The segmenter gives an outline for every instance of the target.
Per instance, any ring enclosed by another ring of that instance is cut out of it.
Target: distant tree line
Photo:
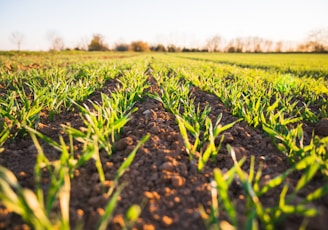
[[[239,37],[229,40],[225,40],[221,35],[216,35],[208,39],[202,47],[195,48],[185,47],[179,47],[174,44],[165,45],[161,44],[150,45],[144,41],[134,41],[129,44],[127,43],[116,43],[112,49],[105,43],[104,38],[101,34],[94,34],[90,42],[85,39],[73,49],[77,50],[100,51],[108,51],[112,50],[116,51],[153,52],[219,52],[242,53],[240,52],[251,53],[278,52],[305,52],[328,53],[328,29],[322,29],[311,31],[303,42],[299,44],[283,41],[274,41],[255,36],[251,37]],[[65,48],[64,42],[62,38],[54,33],[50,33],[46,36],[51,43],[50,50],[54,51],[69,50],[69,48]],[[24,36],[21,32],[16,31],[11,34],[10,39],[17,47],[20,51]]]
[[[239,37],[226,41],[220,36],[215,36],[207,41],[206,46],[209,52],[224,52],[239,53],[243,52],[248,53],[278,52],[310,52],[323,53],[328,52],[328,29],[320,30],[312,31],[302,43],[298,44],[293,43],[284,41],[277,41],[275,42],[271,40],[260,38],[262,37]]]
[[[296,44],[283,41],[279,41],[275,42],[270,40],[255,36],[251,37],[239,37],[226,41],[223,37],[216,35],[206,41],[206,44],[201,48],[197,48],[179,47],[173,44],[168,45],[166,46],[162,44],[150,45],[146,42],[142,41],[134,41],[129,44],[125,43],[121,43],[115,44],[113,50],[118,51],[123,51],[146,52],[150,51],[155,52],[211,52],[250,53],[279,52],[312,52],[321,53],[328,52],[328,29],[322,29],[310,32],[305,40],[305,41],[300,44]],[[107,46],[103,49],[94,49],[94,43],[101,43],[97,47],[103,47],[103,43],[101,39],[98,39],[97,35],[95,35],[88,47],[88,51],[99,50],[110,50]]]

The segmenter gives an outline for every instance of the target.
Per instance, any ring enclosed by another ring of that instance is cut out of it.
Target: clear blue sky
[[[143,40],[153,44],[158,42],[166,44],[173,43],[178,45],[195,46],[204,44],[207,39],[218,34],[228,39],[240,36],[258,36],[274,40],[285,40],[298,41],[303,40],[308,32],[315,29],[328,28],[328,0],[277,0],[273,1],[257,0],[157,0],[0,0],[0,50],[16,49],[16,45],[10,41],[10,35],[16,30],[25,36],[20,49],[39,50],[48,50],[51,44],[49,38],[50,34],[58,36],[64,40],[65,46],[73,48],[78,44],[89,42],[93,34],[98,33],[103,35],[106,42],[111,46],[118,42],[130,42],[136,40]]]

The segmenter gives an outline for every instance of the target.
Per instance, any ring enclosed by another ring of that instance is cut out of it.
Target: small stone
[[[150,171],[156,172],[157,170],[157,165],[156,164],[152,164],[150,168],[152,170]]]
[[[160,195],[156,192],[155,191],[153,192],[145,191],[144,193],[145,197],[151,200],[158,200],[160,199]]]
[[[180,203],[181,201],[180,197],[176,196],[175,198],[174,196],[174,202],[176,203]]]
[[[83,217],[84,215],[84,211],[82,209],[78,209],[77,208],[76,213],[78,217]]]
[[[96,212],[101,216],[105,214],[105,210],[102,208],[98,208],[97,207]]]
[[[19,173],[19,176],[23,178],[27,176],[26,172],[22,171]]]
[[[159,214],[155,213],[152,213],[152,218],[157,221],[160,221],[161,218]]]
[[[315,133],[320,136],[324,136],[324,137],[328,136],[328,118],[325,118],[321,119],[318,123],[315,128]]]
[[[152,192],[153,196],[155,200],[159,200],[160,198],[160,194],[159,196],[158,192],[154,192],[156,191]]]
[[[147,191],[145,191],[144,194],[145,197],[149,199],[153,199],[153,194],[151,192]]]
[[[111,169],[113,166],[114,165],[113,162],[106,162],[105,165],[106,169]]]
[[[143,112],[144,116],[145,115],[150,113],[150,110],[148,109]]]
[[[145,230],[155,230],[155,226],[151,224],[144,224],[142,229]]]
[[[171,181],[172,179],[172,183],[173,187],[177,188],[183,186],[185,183],[185,178],[182,177],[177,175],[173,175]]]
[[[162,219],[163,224],[167,227],[171,225],[173,223],[173,219],[167,216],[163,216]]]
[[[260,161],[266,161],[268,159],[264,156],[261,156],[259,157]]]

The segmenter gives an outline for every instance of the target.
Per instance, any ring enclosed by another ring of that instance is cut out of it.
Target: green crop
[[[228,170],[214,168],[211,186],[212,209],[208,214],[201,205],[200,212],[208,229],[222,229],[226,226],[236,229],[275,229],[288,217],[295,215],[304,217],[300,227],[305,227],[308,218],[315,216],[319,212],[311,203],[327,195],[328,187],[326,182],[306,195],[302,194],[306,187],[318,174],[326,179],[328,172],[328,137],[319,136],[314,132],[305,131],[306,126],[314,127],[320,119],[327,118],[328,110],[327,55],[299,54],[212,54],[194,53],[137,55],[121,54],[120,60],[112,53],[65,52],[51,55],[47,53],[24,53],[24,55],[9,52],[0,54],[0,102],[0,152],[6,152],[6,146],[13,139],[27,138],[27,133],[32,139],[38,153],[35,168],[35,191],[21,187],[14,174],[4,167],[0,167],[0,193],[1,203],[18,214],[35,229],[69,228],[69,217],[68,212],[71,184],[76,169],[84,166],[90,159],[94,162],[101,182],[105,182],[105,175],[101,160],[101,154],[115,154],[115,144],[131,116],[136,110],[135,104],[148,96],[161,102],[166,111],[173,114],[191,164],[197,163],[200,174],[210,159],[215,163],[222,148],[224,132],[242,120],[255,129],[260,129],[270,136],[276,148],[289,159],[290,168],[262,184],[263,173],[261,162],[257,165],[254,157],[237,161],[233,147],[228,145],[227,149],[235,164]],[[109,201],[98,225],[98,229],[105,229],[111,219],[124,184],[118,182],[135,157],[137,150],[150,136],[146,134],[119,168],[115,176],[114,185],[105,192]],[[40,122],[46,119],[51,124],[59,113],[68,113],[78,111],[83,122],[83,127],[73,127],[69,124],[61,124],[65,138],[59,137],[58,143],[38,130]],[[237,118],[229,124],[222,124],[222,113],[213,118],[211,103],[198,103],[194,92],[198,90],[213,95],[224,104],[231,114]],[[123,228],[132,228],[141,211],[140,205],[134,205],[127,211]],[[50,162],[39,142],[40,138],[61,153],[58,159]],[[243,202],[231,197],[229,191],[232,185],[236,183],[242,188]],[[280,195],[278,200],[269,207],[261,200],[273,191]],[[47,171],[50,181],[46,195],[42,189],[41,179],[42,171]],[[293,187],[288,183],[288,179],[295,171],[301,175]],[[150,86],[149,80],[157,83],[158,89],[145,93]],[[75,157],[74,143],[80,143],[79,158]],[[245,213],[237,213],[237,204],[245,206]],[[247,172],[243,169],[244,162],[250,162]],[[93,95],[100,95],[101,100],[90,100]],[[240,222],[240,215],[247,218]],[[59,210],[55,216],[53,210]]]
[[[212,229],[220,229],[220,225],[226,221],[220,219],[220,212],[226,212],[230,227],[241,227],[238,222],[238,216],[236,208],[233,204],[234,203],[228,193],[229,187],[234,180],[240,181],[245,197],[246,220],[242,228],[249,229],[260,229],[260,225],[265,229],[275,229],[284,218],[289,215],[301,215],[305,217],[312,217],[320,211],[314,208],[309,205],[311,201],[318,199],[324,196],[328,193],[327,189],[328,184],[312,192],[296,204],[292,202],[299,192],[311,179],[319,169],[319,165],[315,163],[315,158],[312,156],[305,158],[296,164],[292,168],[270,180],[263,186],[260,185],[260,180],[262,173],[262,167],[260,166],[257,172],[255,172],[254,165],[254,157],[251,157],[250,169],[248,173],[242,170],[241,167],[245,160],[244,158],[237,162],[233,148],[228,145],[227,147],[235,163],[233,168],[226,172],[222,172],[218,167],[214,171],[214,179],[211,183],[213,200],[212,208],[212,212],[210,216],[206,215],[202,210],[202,215],[207,226]],[[282,185],[278,202],[272,207],[264,207],[260,197],[272,189]],[[285,181],[286,177],[296,170],[305,170],[303,175],[298,181],[296,188],[287,194],[288,190],[292,190]]]

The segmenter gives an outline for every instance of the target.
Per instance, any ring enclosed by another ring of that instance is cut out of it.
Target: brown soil
[[[151,137],[138,152],[128,171],[124,174],[120,181],[126,183],[115,212],[115,216],[109,225],[109,229],[121,229],[124,214],[132,204],[144,204],[141,215],[134,226],[138,229],[206,229],[198,209],[199,205],[203,205],[209,214],[211,204],[210,183],[213,173],[213,169],[218,167],[223,171],[230,169],[234,164],[225,147],[227,143],[234,147],[238,159],[247,157],[246,163],[242,166],[245,171],[249,170],[250,156],[255,156],[256,170],[261,160],[263,164],[263,183],[287,170],[290,166],[285,156],[280,153],[274,146],[270,138],[259,129],[254,129],[243,122],[238,123],[225,133],[224,144],[215,162],[209,161],[201,173],[197,173],[197,165],[189,160],[174,115],[166,111],[161,103],[147,96],[135,106],[139,109],[131,115],[131,119],[124,127],[121,137],[115,144],[115,150],[110,157],[105,152],[101,153],[102,162],[104,167],[107,187],[112,183],[116,171],[138,142],[146,133],[150,133]],[[70,215],[72,229],[83,221],[85,229],[95,229],[96,224],[108,200],[102,192],[97,171],[92,161],[76,171],[71,183]],[[5,150],[0,156],[0,164],[8,168],[14,172],[23,187],[34,188],[34,178],[33,173],[37,152],[29,136],[9,141],[4,145]],[[78,128],[84,125],[76,108],[74,112],[64,112],[55,116],[54,120],[50,123],[45,113],[39,126],[39,130],[57,141],[59,135],[64,135],[60,125],[70,123],[72,127]],[[210,117],[214,119],[218,114],[223,113],[222,125],[227,124],[236,120],[216,97],[194,88],[192,93],[196,98],[195,103],[204,107],[206,103],[210,105],[211,109]],[[242,187],[236,179],[229,190],[229,194],[238,211],[238,220],[241,225],[245,223],[245,198]],[[0,207],[0,229],[25,229],[29,227],[15,214],[10,212],[4,207]],[[322,209],[322,214],[309,221],[309,229],[324,229],[328,224],[328,198],[326,197],[314,204]],[[262,205],[269,207],[278,203],[281,186],[261,197]],[[303,218],[294,216],[285,220],[278,229],[297,229]],[[95,92],[90,99],[94,101],[101,101],[100,92],[108,93],[116,87],[117,82],[113,80],[108,82],[102,90]],[[304,197],[308,193],[324,183],[323,178],[317,176],[310,185],[306,186],[298,198]],[[60,153],[43,143],[46,154],[49,159],[58,159]],[[300,175],[296,173],[287,178],[290,185],[295,186]],[[148,91],[153,92],[158,90],[156,84],[153,79],[149,79],[152,85]],[[308,127],[309,137],[313,128]],[[226,219],[225,213],[221,213],[221,218]],[[77,154],[81,147],[76,144]],[[47,182],[46,176],[43,182],[46,187]]]

